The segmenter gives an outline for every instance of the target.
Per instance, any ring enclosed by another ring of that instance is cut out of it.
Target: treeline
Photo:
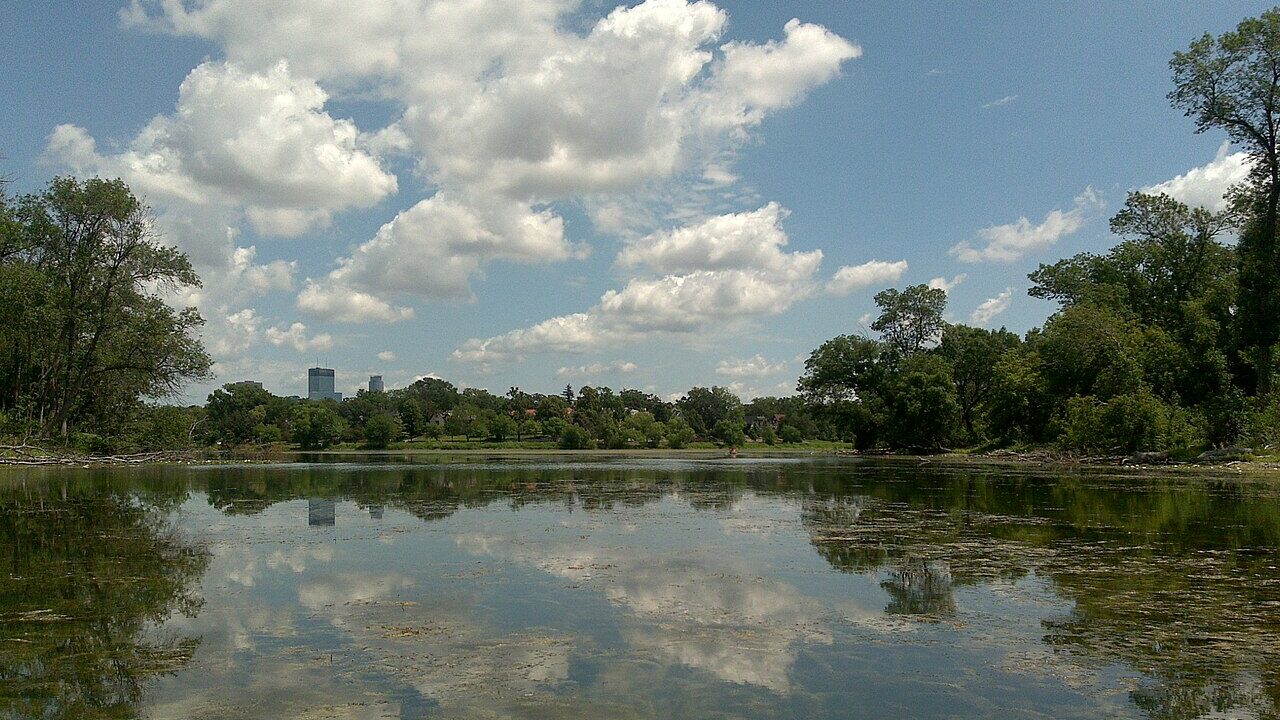
[[[206,443],[227,446],[292,442],[306,449],[326,448],[344,442],[377,449],[404,440],[447,442],[482,441],[492,443],[539,441],[566,449],[683,448],[698,441],[739,448],[747,442],[747,436],[768,444],[796,442],[823,434],[799,398],[762,398],[746,405],[725,387],[694,387],[676,403],[639,390],[585,386],[575,390],[568,385],[561,394],[527,393],[513,386],[505,396],[476,388],[461,389],[442,379],[424,377],[406,388],[384,392],[363,391],[342,401],[289,399],[275,396],[254,383],[232,383],[212,392],[205,407],[189,410],[202,426],[199,436]]]

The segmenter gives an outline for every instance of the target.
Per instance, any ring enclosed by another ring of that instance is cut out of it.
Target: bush
[[[726,447],[735,448],[745,445],[746,440],[742,424],[733,420],[725,419],[717,422],[713,428],[712,435],[721,443]]]
[[[82,455],[103,456],[116,454],[118,450],[117,445],[114,439],[91,433],[74,433],[71,438],[71,447],[77,453]]]
[[[799,429],[790,425],[785,425],[781,427],[780,438],[783,443],[793,444],[803,442],[803,435]]]
[[[560,436],[559,441],[560,448],[573,450],[590,448],[591,438],[588,432],[583,428],[577,425],[567,425]]]
[[[293,440],[305,449],[323,449],[331,446],[339,441],[346,426],[337,412],[323,404],[307,402],[295,407],[292,414]]]
[[[772,427],[766,426],[760,434],[760,440],[770,446],[775,445],[778,441],[778,435]]]
[[[1198,434],[1194,423],[1185,411],[1166,404],[1145,388],[1135,392],[1118,395],[1103,403],[1092,396],[1074,397],[1068,400],[1063,414],[1061,444],[1071,449],[1127,453],[1137,451],[1184,449],[1198,442]]]
[[[686,421],[680,418],[674,418],[666,424],[665,435],[668,446],[673,449],[680,449],[685,447],[696,438],[693,430]]]
[[[1258,398],[1253,408],[1247,413],[1241,440],[1248,446],[1263,449],[1274,449],[1280,446],[1280,394],[1274,394],[1268,397]]]
[[[402,432],[402,428],[399,419],[389,414],[379,414],[371,418],[366,425],[365,432],[365,439],[367,447],[374,449],[386,449],[391,442],[399,438]]]

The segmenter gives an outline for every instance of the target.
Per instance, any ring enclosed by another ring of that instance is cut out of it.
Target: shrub
[[[588,432],[583,428],[577,425],[567,425],[560,436],[559,441],[559,446],[563,449],[585,449],[591,446],[591,438]]]
[[[1134,392],[1118,395],[1103,403],[1092,396],[1074,397],[1067,401],[1063,414],[1061,444],[1071,449],[1113,452],[1128,452],[1163,449],[1180,449],[1195,443],[1196,432],[1192,421],[1185,411],[1167,405],[1148,390],[1144,388]]]
[[[305,449],[324,449],[336,443],[341,438],[345,425],[337,412],[323,404],[317,403],[303,403],[294,408],[292,415],[293,433],[293,440]]]
[[[734,448],[741,447],[745,444],[746,440],[742,424],[733,420],[725,419],[717,422],[713,427],[712,434],[715,439],[727,447]]]
[[[374,449],[386,449],[391,442],[399,438],[402,432],[402,428],[399,419],[389,414],[380,414],[373,417],[367,422],[365,430],[365,439],[367,447]]]
[[[793,444],[803,442],[803,435],[799,429],[790,425],[785,425],[781,427],[780,438],[783,443]]]
[[[685,447],[696,438],[693,430],[687,422],[680,418],[674,418],[666,423],[665,434],[668,446],[673,449],[680,449]]]

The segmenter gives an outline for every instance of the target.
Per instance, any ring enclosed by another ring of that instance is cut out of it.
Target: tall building
[[[316,367],[308,369],[308,398],[312,400],[329,399],[341,401],[342,397],[341,393],[335,392],[335,371],[330,368],[322,368]]]
[[[380,375],[371,375],[368,384],[368,392],[384,392],[385,388],[382,376]]]

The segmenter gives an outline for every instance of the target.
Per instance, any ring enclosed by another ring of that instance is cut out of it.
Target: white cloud
[[[941,289],[950,294],[953,289],[963,283],[968,277],[966,273],[961,273],[954,276],[949,280],[944,276],[941,276],[930,279],[927,284],[931,289]]]
[[[841,266],[827,284],[826,289],[828,293],[841,296],[847,295],[857,290],[880,284],[896,282],[908,269],[908,262],[904,260],[893,262],[872,260],[860,265],[852,266]]]
[[[783,253],[777,249],[787,242],[779,223],[785,212],[772,204],[758,211],[711,218],[680,230],[659,233],[622,251],[619,261],[645,264],[656,270],[688,271],[655,278],[634,278],[620,290],[609,290],[589,311],[552,318],[541,323],[487,339],[474,338],[462,344],[452,355],[456,361],[482,363],[523,358],[528,353],[581,351],[663,337],[672,340],[695,341],[734,330],[750,319],[779,314],[815,292],[814,276],[822,262],[820,251]]]
[[[392,323],[410,319],[415,316],[412,308],[395,306],[373,295],[344,285],[334,284],[321,285],[309,280],[297,299],[297,308],[336,322],[353,323],[371,322]]]
[[[783,251],[789,240],[780,223],[789,214],[776,203],[770,203],[756,211],[716,216],[693,225],[655,233],[627,246],[619,253],[618,264],[625,266],[644,265],[659,273],[756,269],[780,275],[809,274],[823,256],[820,250],[787,253]]]
[[[245,308],[238,311],[215,318],[218,322],[211,322],[204,332],[204,340],[207,347],[214,357],[223,357],[243,352],[257,342],[260,319],[253,308]]]
[[[193,69],[181,85],[175,113],[155,117],[119,154],[99,155],[92,139],[79,127],[62,125],[55,129],[48,141],[48,155],[69,167],[125,177],[135,191],[161,202],[176,200],[197,205],[214,203],[243,208],[249,221],[260,234],[294,236],[328,222],[332,212],[372,205],[398,190],[396,177],[383,169],[378,160],[357,147],[362,135],[351,121],[334,119],[323,110],[328,96],[315,82],[294,78],[283,60],[260,72],[252,72],[230,63],[206,62]]]
[[[297,321],[286,327],[271,327],[266,330],[265,335],[268,341],[273,345],[279,347],[288,346],[301,353],[316,350],[327,350],[333,347],[333,339],[327,332],[308,337],[305,324]]]
[[[556,376],[561,378],[585,376],[596,376],[608,374],[632,374],[639,368],[634,362],[619,360],[609,363],[595,363],[574,367],[560,367],[556,372]]]
[[[991,226],[980,230],[978,234],[987,244],[981,248],[974,248],[967,242],[961,242],[951,248],[949,253],[964,262],[1000,261],[1009,262],[1017,260],[1030,252],[1051,246],[1063,237],[1076,232],[1104,206],[1101,196],[1090,186],[1074,199],[1072,209],[1064,211],[1056,209],[1048,213],[1040,224],[1032,224],[1026,217],[1022,217],[1015,223]]]
[[[1226,208],[1225,194],[1230,187],[1246,180],[1249,172],[1249,162],[1246,152],[1229,153],[1229,142],[1223,141],[1213,161],[1203,166],[1194,168],[1165,182],[1143,188],[1141,192],[1153,194],[1164,193],[1192,207],[1203,207],[1216,212]]]
[[[1008,95],[982,104],[980,108],[984,110],[1007,105],[1015,101],[1019,98],[1019,95],[1013,94],[1015,95]]]
[[[986,327],[994,318],[1007,310],[1012,302],[1013,288],[1008,288],[996,296],[988,299],[981,303],[970,315],[970,323],[979,327]]]
[[[397,359],[397,355],[393,351],[388,350],[377,353],[378,359],[384,362],[393,362]]]
[[[722,360],[718,363],[715,372],[720,375],[735,378],[762,377],[783,372],[788,368],[787,361],[771,362],[761,355],[757,354],[753,357],[745,360],[734,358]]]
[[[402,320],[402,313],[388,311],[388,296],[409,295],[437,298],[468,298],[471,294],[469,282],[489,260],[501,259],[533,263],[563,260],[576,252],[564,238],[563,220],[548,211],[532,212],[527,206],[509,202],[492,203],[483,210],[442,193],[422,201],[382,226],[374,238],[360,245],[351,256],[339,260],[338,267],[321,280],[309,280],[309,296],[360,293],[380,303],[378,311],[352,314],[348,303],[323,304],[309,300],[300,307],[337,321]]]

